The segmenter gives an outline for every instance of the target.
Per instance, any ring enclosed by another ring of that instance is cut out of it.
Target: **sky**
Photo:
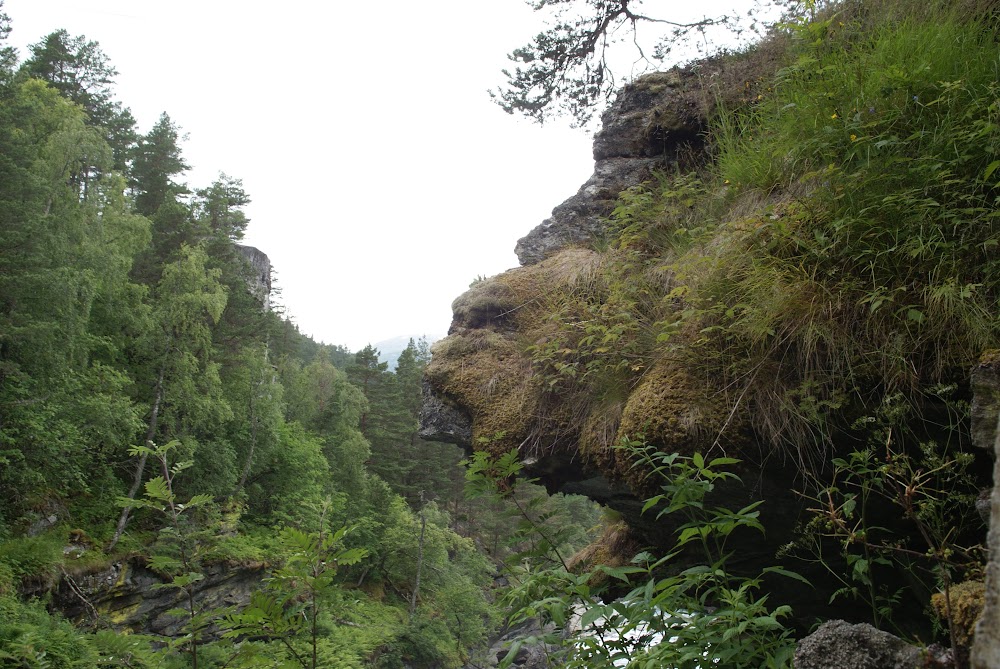
[[[251,220],[243,243],[259,248],[270,257],[285,311],[306,335],[353,350],[397,336],[443,336],[451,322],[451,303],[478,277],[495,275],[517,265],[513,245],[583,184],[593,171],[591,135],[564,122],[541,125],[503,113],[487,93],[502,83],[507,52],[524,44],[543,27],[538,16],[521,0],[391,0],[356,2],[206,0],[5,0],[2,7],[12,20],[11,43],[25,59],[28,46],[60,27],[98,42],[118,72],[116,95],[134,113],[140,132],[147,132],[165,110],[187,136],[181,150],[192,168],[183,178],[191,188],[207,187],[221,172],[241,180],[252,201],[245,211]],[[689,7],[698,19],[713,8],[710,0]]]

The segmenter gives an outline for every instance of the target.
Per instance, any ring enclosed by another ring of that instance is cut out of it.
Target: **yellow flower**
[[[857,135],[853,134],[850,135],[850,140],[853,142],[857,140]]]
[[[726,179],[725,181],[724,179],[724,184],[726,185],[730,184],[730,180]]]
[[[830,118],[833,119],[837,119],[839,114],[835,113],[833,114],[832,114]]]

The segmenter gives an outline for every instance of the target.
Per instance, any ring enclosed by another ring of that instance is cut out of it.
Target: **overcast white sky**
[[[242,180],[253,202],[246,210],[251,220],[245,242],[269,254],[287,311],[304,332],[320,340],[354,349],[399,335],[442,335],[450,325],[450,304],[477,275],[491,276],[516,265],[515,241],[548,216],[552,208],[574,193],[592,172],[591,137],[558,123],[541,127],[503,113],[486,94],[501,82],[507,54],[540,30],[539,18],[520,0],[472,0],[325,2],[294,0],[268,4],[242,0],[5,0],[3,8],[13,21],[11,40],[24,59],[28,46],[58,28],[98,41],[118,71],[117,96],[131,110],[145,133],[164,110],[189,135],[182,151],[193,168],[185,177],[190,187],[208,186],[220,171]],[[711,1],[687,9],[699,17],[710,10]]]

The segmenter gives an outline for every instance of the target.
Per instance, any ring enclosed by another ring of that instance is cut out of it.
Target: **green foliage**
[[[186,608],[171,609],[168,614],[184,618],[183,637],[171,640],[170,647],[186,647],[194,669],[198,668],[198,651],[205,631],[219,613],[196,605],[195,599],[196,584],[204,579],[202,571],[204,551],[214,535],[212,531],[198,525],[192,518],[196,511],[212,502],[211,495],[196,495],[181,503],[174,491],[175,479],[193,464],[189,461],[171,464],[169,458],[171,452],[180,445],[176,440],[161,446],[137,446],[130,449],[130,456],[151,456],[160,465],[162,474],[145,482],[145,496],[137,499],[123,498],[122,503],[128,507],[141,507],[157,511],[164,515],[167,523],[160,531],[148,564],[150,569],[170,579],[154,588],[176,590]]]
[[[834,462],[836,480],[817,485],[815,529],[846,563],[841,596],[861,596],[882,621],[910,595],[885,584],[882,574],[902,564],[931,590],[974,571],[978,556],[953,514],[967,501],[968,457],[941,438],[934,412],[907,413],[935,401],[937,383],[960,375],[984,348],[996,348],[997,70],[993,26],[935,3],[905,3],[885,14],[851,2],[811,22],[780,27],[795,45],[788,65],[748,107],[720,111],[711,131],[720,164],[696,174],[669,174],[623,193],[592,262],[537,307],[549,317],[530,338],[534,391],[571,406],[560,420],[580,432],[584,459],[613,461],[619,474],[657,488],[646,512],[677,527],[675,551],[623,567],[595,568],[624,587],[639,584],[630,597],[601,605],[592,576],[567,569],[596,522],[593,506],[525,484],[516,454],[472,457],[468,477],[473,499],[462,499],[456,449],[419,440],[416,423],[427,345],[413,341],[391,373],[370,347],[356,354],[310,341],[291,323],[262,311],[245,287],[245,269],[232,242],[244,234],[248,196],[239,180],[223,175],[208,187],[187,189],[180,127],[166,113],[143,137],[133,138],[128,112],[110,97],[114,70],[94,42],[59,31],[38,42],[16,78],[9,50],[0,51],[0,532],[0,654],[20,666],[363,666],[461,666],[487,638],[496,616],[486,596],[495,568],[475,547],[504,565],[516,620],[539,614],[566,625],[577,602],[604,637],[579,638],[564,649],[567,662],[596,667],[621,658],[651,665],[781,666],[787,654],[784,609],[765,600],[759,578],[735,579],[725,567],[737,533],[760,531],[757,508],[718,509],[704,501],[733,463],[686,455],[667,455],[637,446],[612,450],[625,417],[637,425],[665,412],[655,400],[626,416],[630,396],[656,379],[707,388],[726,420],[701,432],[757,433],[813,458],[840,428],[873,444]],[[59,577],[64,537],[17,535],[51,508],[103,542],[115,526],[110,500],[127,492],[136,515],[119,552],[146,554],[177,595],[188,635],[155,652],[144,639],[75,633],[66,623],[12,597],[20,582],[46,585]],[[199,638],[218,612],[201,611],[191,597],[206,561],[274,566],[274,576],[243,612],[232,612],[231,638],[214,644]],[[890,535],[869,511],[888,498],[907,501],[899,510],[922,542]],[[623,632],[677,636],[678,643],[646,647]],[[570,99],[583,100],[594,91],[567,88]],[[677,563],[701,552],[700,567]],[[678,390],[678,405],[698,403]]]
[[[584,501],[582,510],[577,503],[583,498],[562,495],[550,496],[531,479],[523,478],[523,462],[519,459],[518,451],[514,449],[493,458],[488,451],[476,451],[469,460],[462,462],[466,467],[466,495],[473,499],[486,499],[494,502],[494,506],[483,514],[494,514],[499,522],[492,530],[495,539],[506,534],[503,546],[493,546],[491,552],[497,562],[515,565],[526,559],[551,565],[569,572],[569,557],[590,542],[597,521],[598,505]]]
[[[89,669],[95,667],[116,666],[100,662],[100,656],[90,642],[67,621],[49,615],[42,604],[37,602],[26,604],[7,596],[0,596],[0,663],[4,666],[32,669]]]
[[[730,30],[730,39],[747,33],[759,34],[753,11],[748,12],[745,23],[733,14],[702,18],[687,24],[668,14],[652,14],[629,5],[627,0],[536,0],[530,3],[534,10],[549,12],[544,26],[530,42],[508,54],[508,59],[516,65],[505,71],[506,83],[491,94],[504,111],[522,114],[540,123],[566,113],[578,124],[585,125],[602,105],[611,99],[622,82],[621,71],[616,77],[614,64],[624,62],[662,65],[675,45],[703,47],[706,29],[724,27]],[[620,43],[634,45],[636,52],[620,61],[615,46]]]
[[[727,116],[718,133],[720,175],[739,192],[771,193],[777,188],[792,194],[747,224],[725,265],[728,279],[714,282],[712,295],[735,311],[726,331],[760,352],[772,346],[799,351],[801,376],[816,384],[804,396],[831,402],[837,393],[863,394],[866,387],[884,387],[888,393],[934,383],[996,343],[997,321],[989,314],[1000,284],[991,250],[996,243],[996,190],[990,167],[997,151],[996,58],[993,31],[977,17],[933,7],[891,21],[845,8],[820,21],[789,26],[797,41],[794,63],[778,74],[774,87],[752,111]]]
[[[104,138],[114,151],[114,168],[120,170],[125,168],[125,154],[135,138],[134,127],[135,121],[129,110],[113,99],[112,85],[117,72],[96,42],[88,40],[83,36],[70,37],[66,30],[58,30],[45,37],[43,41],[29,46],[32,55],[21,65],[20,74],[46,81],[62,95],[85,110],[91,124],[101,129]]]
[[[346,527],[330,533],[325,526],[328,504],[320,512],[318,531],[310,533],[293,528],[284,528],[281,537],[288,555],[285,564],[274,572],[268,581],[266,589],[255,591],[248,606],[239,612],[228,615],[221,624],[226,638],[261,637],[281,642],[293,660],[304,668],[316,669],[319,664],[321,615],[334,597],[338,589],[334,581],[338,568],[355,564],[365,556],[364,550],[342,546]],[[305,638],[304,644],[299,637]]]
[[[170,206],[174,197],[187,193],[187,189],[173,179],[188,170],[188,165],[181,155],[179,143],[181,138],[180,129],[165,111],[148,133],[139,138],[133,151],[130,185],[135,194],[136,210],[146,216],[153,216],[165,205]],[[165,250],[175,246],[176,231],[161,230],[158,237],[160,257],[165,257]]]
[[[0,112],[0,134],[5,158],[0,196],[4,212],[0,235],[0,291],[4,296],[0,317],[0,389],[4,418],[0,433],[0,500],[0,514],[17,516],[51,489],[64,489],[67,495],[89,493],[87,482],[93,472],[91,448],[107,455],[125,449],[138,418],[127,396],[127,377],[112,366],[100,364],[115,340],[105,327],[107,307],[132,291],[127,276],[133,252],[149,240],[146,222],[130,213],[122,193],[122,179],[109,171],[110,151],[98,133],[86,125],[82,112],[36,79],[16,84],[4,84]]]
[[[831,601],[843,598],[855,599],[868,605],[872,620],[879,625],[896,625],[896,615],[914,607],[927,608],[933,592],[944,592],[944,619],[954,652],[960,652],[951,626],[952,616],[948,594],[956,582],[979,578],[985,563],[982,524],[974,508],[980,485],[973,474],[974,457],[957,443],[945,444],[924,440],[916,453],[906,451],[897,438],[910,413],[898,395],[888,400],[874,415],[859,420],[875,427],[867,447],[853,451],[846,458],[833,458],[833,471],[828,480],[816,479],[810,494],[812,519],[803,538],[804,558],[820,563],[843,584],[830,596]],[[901,527],[892,516],[899,515],[905,524]],[[900,584],[899,573],[906,574],[905,585]]]
[[[247,265],[234,243],[245,233],[248,196],[239,180],[222,174],[208,187],[190,189],[180,180],[187,169],[180,126],[165,113],[145,135],[135,137],[129,112],[111,98],[114,70],[96,43],[57,30],[34,46],[16,78],[12,51],[0,46],[0,412],[0,545],[1,665],[154,667],[299,665],[295,652],[310,665],[361,667],[392,646],[401,661],[460,666],[474,645],[484,643],[494,617],[483,591],[492,584],[493,566],[456,532],[445,506],[460,507],[458,451],[416,438],[422,370],[430,356],[426,342],[412,342],[391,374],[369,354],[316,343],[260,304],[247,288]],[[145,559],[176,602],[180,636],[154,640],[105,633],[74,633],[67,623],[21,610],[13,594],[25,585],[38,592],[56,588],[62,569],[84,571],[109,559],[91,543],[107,544],[111,559]],[[246,614],[280,601],[262,620],[308,624],[257,637],[209,641],[205,632],[223,613],[200,604],[206,564],[274,568],[273,577]],[[38,519],[56,513],[86,536],[65,556],[64,523],[39,538],[19,536]],[[417,517],[395,490],[414,504],[427,492],[426,535],[419,540]],[[422,549],[425,563],[419,589],[410,557]],[[294,528],[318,528],[319,543],[303,544],[309,533]],[[330,532],[330,526],[357,525],[349,536]],[[125,505],[115,524],[114,499]],[[372,563],[357,563],[363,551],[373,555]],[[0,38],[10,28],[0,14]]]
[[[739,462],[729,457],[707,461],[699,454],[689,457],[659,452],[640,442],[625,442],[620,445],[649,476],[660,483],[660,493],[646,501],[645,511],[657,509],[657,518],[676,517],[674,549],[658,559],[643,552],[627,567],[598,566],[594,572],[575,575],[562,568],[531,567],[505,597],[512,609],[511,620],[518,623],[540,615],[543,622],[553,622],[557,630],[533,639],[562,647],[554,661],[566,667],[659,666],[692,667],[716,664],[729,667],[790,667],[794,644],[780,619],[791,615],[789,606],[771,606],[759,591],[765,572],[803,580],[801,576],[775,565],[754,579],[734,576],[726,567],[732,553],[726,543],[736,531],[762,531],[755,503],[738,510],[707,506],[708,496],[719,482],[736,477],[727,468]],[[624,583],[637,585],[630,593],[609,603],[602,602],[592,576],[599,572]],[[518,651],[515,645],[502,663],[507,667]],[[580,631],[566,639],[564,635],[572,623]],[[699,556],[691,565],[691,550]]]
[[[13,585],[27,579],[47,581],[55,577],[61,564],[63,543],[62,538],[53,532],[34,536],[28,536],[8,540],[0,544],[0,563],[9,569]]]

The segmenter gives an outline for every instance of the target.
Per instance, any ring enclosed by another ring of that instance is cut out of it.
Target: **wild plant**
[[[825,481],[816,480],[813,492],[808,494],[812,519],[805,529],[805,545],[809,547],[808,559],[823,566],[842,584],[829,600],[855,599],[868,605],[873,623],[907,635],[908,631],[897,619],[899,613],[915,601],[928,610],[933,592],[942,593],[945,630],[957,667],[964,652],[957,638],[951,600],[955,584],[964,580],[981,578],[985,552],[982,522],[974,508],[979,486],[974,475],[974,455],[962,449],[958,440],[943,443],[929,438],[917,439],[904,428],[912,413],[901,393],[887,399],[875,414],[860,418],[854,426],[867,432],[869,445],[832,460],[832,472]],[[825,553],[832,542],[834,554]],[[946,396],[949,388],[937,389]]]
[[[186,502],[181,502],[174,491],[175,477],[193,465],[191,461],[170,463],[170,452],[181,444],[175,440],[163,445],[134,446],[128,451],[131,456],[151,458],[160,465],[161,474],[145,482],[145,496],[133,499],[121,498],[124,506],[150,509],[165,516],[166,524],[161,528],[148,564],[149,568],[169,579],[151,587],[176,591],[184,605],[168,611],[170,615],[183,619],[183,634],[167,643],[169,647],[184,648],[189,655],[192,668],[198,669],[199,650],[205,631],[221,612],[213,608],[200,606],[196,599],[197,584],[204,579],[202,557],[213,536],[212,532],[197,523],[192,517],[198,509],[212,502],[211,495],[195,495]]]
[[[755,578],[736,576],[726,566],[732,552],[726,545],[736,530],[764,531],[758,519],[757,502],[737,510],[709,506],[708,497],[719,483],[738,479],[728,468],[739,461],[731,458],[704,459],[699,453],[691,456],[661,453],[640,441],[623,440],[619,446],[648,477],[658,482],[660,492],[645,501],[644,512],[656,512],[656,519],[671,523],[676,535],[673,548],[660,558],[641,552],[630,565],[618,567],[599,565],[590,571],[575,572],[563,561],[532,561],[525,555],[515,584],[505,595],[511,623],[537,618],[550,626],[537,635],[515,643],[502,664],[508,666],[524,643],[546,643],[551,667],[675,667],[679,669],[716,664],[729,667],[789,667],[794,646],[781,619],[791,614],[789,606],[771,607],[761,589],[763,575],[773,573],[805,581],[802,577],[777,566],[768,568]],[[491,466],[484,455],[472,476],[478,485],[499,487],[490,481],[493,474],[515,475],[521,470],[514,451],[504,456],[504,467]],[[626,595],[605,603],[600,598],[606,588],[597,585],[599,573],[633,589]],[[691,553],[699,556],[692,567]]]

